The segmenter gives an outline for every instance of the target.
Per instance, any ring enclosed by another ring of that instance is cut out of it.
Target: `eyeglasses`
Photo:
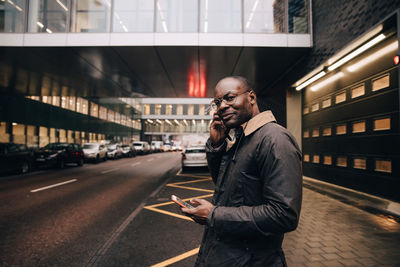
[[[211,109],[215,111],[219,108],[222,103],[223,102],[228,105],[230,105],[234,104],[237,97],[243,94],[248,93],[251,91],[249,90],[235,95],[231,95],[229,94],[225,95],[221,98],[215,98],[211,101],[210,106]]]

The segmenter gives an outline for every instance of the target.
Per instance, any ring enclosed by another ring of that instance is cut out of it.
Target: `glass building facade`
[[[309,0],[112,0],[4,0],[0,0],[0,32],[12,33],[33,32],[53,33],[80,32],[94,32],[98,33],[119,32],[128,32],[133,33],[152,32],[165,33],[169,32],[180,33],[309,33],[309,19],[310,7]]]

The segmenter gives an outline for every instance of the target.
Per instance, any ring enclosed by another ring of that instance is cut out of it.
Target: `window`
[[[336,166],[343,167],[347,167],[347,157],[343,156],[339,156],[338,158],[337,156]]]
[[[156,104],[155,107],[155,115],[161,115],[161,109],[162,105],[160,104]]]
[[[92,0],[72,0],[71,25],[71,32],[109,32],[110,28],[110,23],[111,5],[108,5],[106,1]]]
[[[374,131],[389,130],[391,129],[391,118],[389,117],[387,118],[375,119],[373,123],[374,124],[373,129]]]
[[[99,118],[105,120],[107,119],[107,108],[100,106],[99,109]]]
[[[311,112],[313,112],[319,110],[319,103],[316,103],[312,105]]]
[[[324,127],[323,130],[323,136],[331,136],[332,132],[331,128],[329,125],[328,127]]]
[[[366,159],[364,158],[354,158],[353,161],[353,168],[358,169],[366,170]]]
[[[172,105],[171,104],[167,104],[166,107],[166,115],[172,115]]]
[[[5,122],[1,122],[0,125],[0,142],[5,142],[3,143],[9,142],[9,133],[8,135],[6,128],[7,130],[7,123]]]
[[[305,162],[309,162],[310,161],[310,157],[309,154],[304,154],[303,157],[303,161]]]
[[[177,107],[177,115],[183,115],[183,105],[182,104],[178,104]]]
[[[56,106],[60,106],[60,97],[58,96],[53,96],[52,99],[52,105]]]
[[[20,33],[24,31],[24,27],[25,21],[24,23],[25,12],[24,14],[25,6],[25,0],[18,0],[8,1],[2,0],[0,3],[0,32],[11,33]]]
[[[384,88],[389,87],[390,83],[390,78],[389,74],[386,74],[385,76],[378,78],[372,81],[372,91],[375,91],[380,90]]]
[[[332,156],[325,156],[324,155],[323,164],[328,165],[332,165]]]
[[[289,0],[288,3],[288,24],[289,30],[288,28],[289,33],[307,33],[308,31],[308,16],[307,1],[303,0]],[[273,1],[276,2],[282,2],[280,1]]]
[[[366,125],[365,121],[361,121],[363,122],[356,122],[352,124],[352,132],[354,133],[358,133],[365,132],[366,130]]]
[[[150,115],[150,104],[144,104],[143,107],[143,111],[144,115]]]
[[[242,0],[200,0],[201,7],[200,20],[200,31],[205,33],[210,32],[220,33],[237,32],[242,32],[242,18],[241,14],[242,8]]]
[[[354,88],[352,88],[351,93],[351,98],[355,98],[361,96],[365,94],[365,88],[364,84],[361,85]]]
[[[315,128],[317,129],[313,129],[312,132],[312,137],[318,137],[319,135],[319,128]]]
[[[309,131],[307,130],[306,129],[303,133],[303,137],[306,138],[310,137],[309,136]]]
[[[48,1],[46,0],[30,0],[29,2],[28,29],[29,32],[44,32],[53,33],[62,32],[66,32],[67,17],[68,5],[67,0]]]
[[[114,111],[110,110],[108,110],[107,119],[108,121],[113,122],[114,122],[115,116],[115,115]]]
[[[386,160],[379,159],[375,160],[375,171],[391,173],[392,171],[392,167],[391,160]]]
[[[99,115],[99,109],[98,105],[92,102],[90,102],[90,115],[94,117],[98,117]]]
[[[194,105],[193,104],[189,104],[188,106],[187,115],[194,115]]]
[[[199,106],[199,110],[198,114],[201,115],[207,115],[205,112],[205,105],[199,105],[198,108]]]
[[[319,163],[320,161],[320,156],[318,155],[314,155],[313,158],[313,163]]]
[[[308,114],[309,112],[309,108],[308,107],[304,107],[303,112],[303,114]]]
[[[341,135],[346,134],[346,125],[344,124],[340,125],[337,125],[336,128],[336,135]]]
[[[269,33],[280,32],[283,28],[284,17],[278,14],[280,6],[282,5],[281,1],[259,0],[245,0],[244,3],[244,32],[252,32]]]
[[[156,0],[157,22],[157,32],[197,32],[198,30],[197,21],[198,23],[198,4],[197,0]]]
[[[335,102],[336,104],[341,103],[346,101],[346,92],[342,92],[344,93],[341,93],[335,96]]]
[[[113,1],[114,5],[113,7],[114,11],[113,22],[113,32],[153,32],[154,16],[154,2],[146,0],[130,0],[128,1]]]
[[[326,108],[330,106],[331,106],[331,98],[325,100],[323,100],[322,104],[322,108]]]

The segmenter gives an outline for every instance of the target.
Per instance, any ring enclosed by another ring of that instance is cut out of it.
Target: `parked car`
[[[108,151],[107,153],[107,157],[110,159],[116,159],[121,158],[123,153],[122,150],[121,146],[118,144],[110,144],[106,146]]]
[[[161,141],[152,141],[151,143],[151,147],[154,153],[155,152],[162,152],[163,150],[163,142]]]
[[[142,155],[150,153],[151,151],[149,143],[145,141],[135,141],[134,143],[133,141],[133,146],[134,146],[138,154],[142,154]]]
[[[98,162],[101,160],[105,161],[106,159],[107,161],[107,148],[105,145],[98,143],[85,143],[83,146],[84,157],[86,161],[93,161]]]
[[[84,154],[83,150],[81,146],[77,144],[63,143],[50,143],[39,150],[34,152],[36,166],[40,167],[43,166],[53,167],[64,168],[66,163],[75,163],[79,165],[77,166],[82,166],[84,163]]]
[[[165,143],[163,147],[163,151],[166,152],[172,151],[172,147],[170,143]]]
[[[121,146],[122,150],[122,156],[125,157],[135,157],[136,155],[136,150],[134,146],[132,145],[123,145]]]
[[[205,146],[192,146],[194,147],[189,147],[183,152],[182,153],[182,158],[181,162],[182,166],[182,171],[186,171],[189,167],[204,167],[208,166],[206,155]]]
[[[0,143],[0,173],[4,174],[13,172],[26,173],[30,171],[33,165],[33,153],[26,148],[26,146],[12,143]]]

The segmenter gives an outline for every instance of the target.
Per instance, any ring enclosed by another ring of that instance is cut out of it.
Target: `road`
[[[0,182],[0,265],[5,266],[15,265],[26,266],[48,265],[55,266],[85,266],[105,245],[126,220],[153,192],[163,184],[168,177],[179,171],[180,167],[180,153],[171,152],[147,155],[96,164],[86,164],[82,167],[69,166],[62,170],[45,170],[34,172],[24,176],[16,176],[12,179],[2,178]]]

